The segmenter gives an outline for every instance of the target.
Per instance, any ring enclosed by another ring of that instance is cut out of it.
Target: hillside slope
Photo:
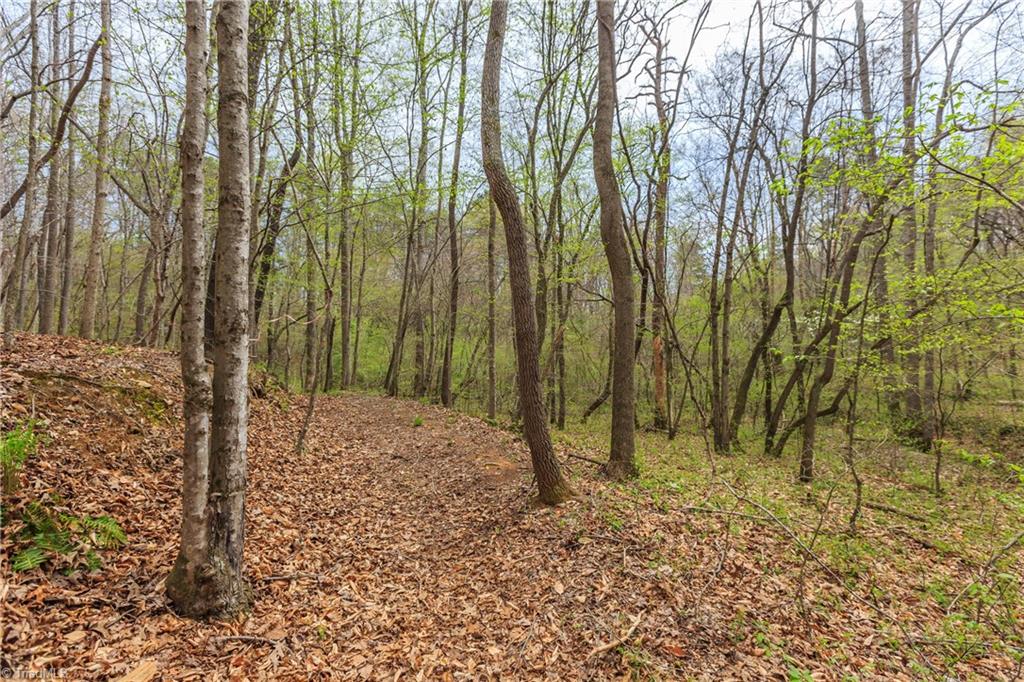
[[[697,499],[666,499],[639,486],[609,486],[594,477],[591,465],[573,458],[580,498],[557,509],[531,509],[528,458],[518,438],[471,417],[414,402],[352,394],[319,398],[306,451],[293,453],[306,399],[275,391],[252,402],[245,567],[256,597],[254,609],[246,618],[231,623],[198,623],[178,618],[168,607],[162,584],[175,555],[179,515],[180,387],[176,357],[166,352],[20,334],[0,367],[4,429],[35,417],[44,442],[21,474],[22,489],[4,501],[4,557],[9,558],[19,533],[18,515],[31,501],[43,501],[70,514],[111,515],[125,528],[127,544],[102,551],[102,569],[64,573],[44,567],[15,573],[6,559],[3,566],[3,665],[11,669],[58,669],[69,679],[113,679],[135,670],[141,679],[306,679],[320,672],[328,679],[710,679],[821,678],[898,679],[926,674],[936,652],[909,640],[941,616],[900,573],[873,573],[868,602],[827,567],[800,558],[785,530],[746,508],[708,509]],[[1010,654],[993,648],[966,656],[951,669],[990,679],[1010,678],[1020,669]],[[938,568],[950,580],[969,580],[971,568],[953,559]]]

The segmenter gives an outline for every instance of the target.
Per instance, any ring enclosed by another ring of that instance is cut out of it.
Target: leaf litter
[[[96,572],[11,571],[8,559],[15,528],[3,528],[3,666],[16,670],[58,670],[68,679],[182,680],[311,679],[381,680],[546,679],[787,679],[809,670],[807,679],[912,679],[931,663],[918,661],[885,621],[812,566],[804,577],[804,598],[818,607],[799,608],[799,561],[783,534],[745,518],[692,512],[692,506],[655,503],[635,487],[611,485],[582,470],[574,472],[579,498],[555,509],[534,509],[528,453],[518,437],[475,418],[414,402],[357,394],[319,397],[304,453],[293,453],[307,398],[261,389],[251,403],[245,570],[256,599],[251,613],[231,622],[196,622],[177,617],[163,594],[163,582],[175,558],[180,511],[181,390],[177,357],[168,352],[105,345],[74,339],[20,334],[0,365],[3,428],[33,417],[46,437],[22,474],[22,488],[3,504],[5,518],[33,500],[55,499],[76,513],[112,514],[128,533],[124,548],[103,551],[104,566]],[[942,615],[892,569],[876,574],[876,597],[919,633]],[[967,670],[988,679],[1010,679],[1020,667],[1010,656],[995,650],[972,659]],[[967,570],[953,561],[944,569],[960,577]]]

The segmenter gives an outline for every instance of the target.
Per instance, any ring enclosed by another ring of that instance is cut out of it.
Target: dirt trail
[[[113,678],[137,669],[156,672],[156,679],[305,679],[310,676],[328,679],[601,679],[621,676],[629,668],[619,650],[588,656],[593,649],[622,637],[638,615],[644,614],[631,642],[662,653],[664,626],[679,634],[674,608],[683,595],[636,555],[643,539],[586,533],[588,487],[581,499],[556,510],[531,510],[528,459],[519,440],[474,418],[413,402],[360,395],[320,396],[304,454],[292,452],[306,400],[279,392],[252,404],[247,522],[246,570],[256,596],[253,611],[243,621],[207,624],[180,619],[168,609],[161,587],[176,550],[180,440],[177,365],[173,355],[144,349],[107,347],[75,340],[22,335],[0,369],[5,395],[4,427],[34,414],[41,421],[47,440],[27,466],[13,507],[57,493],[63,509],[76,513],[112,513],[129,534],[126,548],[106,551],[104,569],[91,573],[4,572],[4,665],[13,669],[54,668],[72,679]],[[693,643],[669,657],[672,667],[699,662]]]
[[[253,469],[250,524],[253,552],[262,560],[254,572],[287,576],[270,582],[253,618],[268,604],[286,604],[286,612],[318,633],[326,628],[323,645],[306,643],[306,662],[324,660],[336,675],[388,680],[403,672],[424,679],[475,678],[610,678],[629,673],[618,653],[589,657],[590,651],[625,634],[633,618],[649,606],[645,596],[658,587],[636,583],[647,570],[626,560],[632,576],[622,575],[624,547],[585,536],[580,544],[577,515],[585,500],[555,511],[530,509],[530,478],[525,451],[516,439],[473,418],[407,401],[354,395],[319,399],[308,451],[302,457],[257,455]],[[617,605],[611,592],[623,588],[627,604]],[[672,601],[660,594],[656,595],[668,612]]]
[[[532,509],[528,453],[517,438],[478,419],[419,403],[355,394],[319,397],[305,453],[293,453],[307,399],[271,389],[251,403],[246,573],[256,597],[250,614],[233,622],[199,623],[179,618],[169,609],[162,585],[176,554],[180,506],[180,384],[176,357],[171,353],[20,334],[14,351],[0,357],[0,428],[36,418],[46,439],[21,474],[22,489],[4,502],[1,665],[12,670],[51,670],[67,679],[198,680],[413,680],[787,679],[813,671],[816,679],[912,679],[921,668],[887,623],[811,563],[804,572],[788,538],[772,525],[744,519],[743,509],[694,514],[702,490],[646,491],[641,485],[611,486],[594,475],[591,465],[572,459],[579,498],[555,509]],[[68,514],[110,514],[118,519],[129,538],[124,548],[104,551],[101,571],[34,570],[12,574],[9,559],[17,546],[22,510],[35,500]],[[875,602],[913,627],[942,616],[886,562],[886,554],[910,551],[914,561],[936,562],[901,539],[876,533],[871,538],[885,548],[871,566]],[[1016,663],[995,650],[959,670],[987,679],[1011,679]],[[969,568],[935,562],[958,582],[969,578]]]

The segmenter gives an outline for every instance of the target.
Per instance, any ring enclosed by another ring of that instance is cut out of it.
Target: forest
[[[1014,0],[385,0],[9,0],[0,5],[0,464],[2,468],[0,673],[8,679],[266,679],[1007,680],[1024,678],[1024,10]]]

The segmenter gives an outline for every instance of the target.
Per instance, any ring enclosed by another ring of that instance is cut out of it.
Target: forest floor
[[[162,587],[175,555],[180,514],[180,385],[176,355],[55,337],[19,335],[0,365],[4,430],[35,418],[42,445],[20,473],[21,488],[3,500],[2,667],[14,670],[50,670],[69,679],[422,679],[916,679],[956,675],[966,679],[1012,679],[1021,674],[1021,562],[1017,546],[999,550],[1024,519],[1019,488],[996,487],[991,500],[958,496],[907,516],[866,508],[856,535],[847,534],[836,487],[799,487],[753,457],[743,460],[769,473],[762,480],[728,465],[688,476],[645,434],[644,478],[628,485],[609,485],[582,456],[598,459],[603,436],[562,436],[559,444],[580,496],[557,509],[532,507],[528,452],[517,436],[470,416],[415,402],[355,394],[319,397],[305,452],[293,451],[307,399],[263,386],[251,404],[246,570],[255,597],[251,613],[231,622],[196,623],[172,613]],[[124,546],[100,550],[102,567],[88,572],[66,556],[27,571],[13,572],[10,557],[24,547],[25,510],[34,502],[65,518],[111,515],[126,531]],[[966,520],[938,538],[931,534],[951,518]],[[966,524],[970,513],[983,518],[984,528]],[[888,489],[869,477],[870,493]],[[907,503],[907,495],[877,499]]]

